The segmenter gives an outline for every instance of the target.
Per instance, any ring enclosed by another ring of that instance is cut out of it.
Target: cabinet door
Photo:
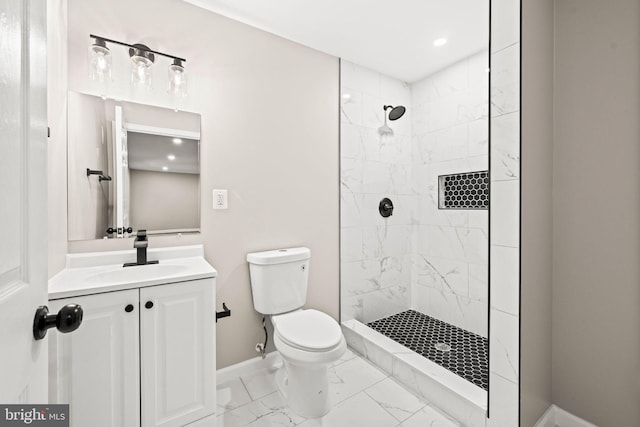
[[[139,346],[139,296],[138,289],[50,301],[49,305],[51,312],[55,313],[63,306],[70,303],[80,304],[84,311],[82,326],[72,334],[49,333],[49,397],[51,403],[70,403],[70,423],[72,427],[136,427],[140,425]]]
[[[143,427],[170,426],[182,426],[214,413],[216,404],[215,397],[215,279],[204,279],[195,281],[150,287],[140,289],[141,318],[142,398],[142,423]]]

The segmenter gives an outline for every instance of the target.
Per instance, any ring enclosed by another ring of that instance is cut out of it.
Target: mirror
[[[194,233],[200,230],[200,115],[136,103],[113,100],[75,92],[68,92],[68,157],[67,168],[68,190],[68,240],[85,240],[128,237],[140,229],[146,229],[149,234]]]

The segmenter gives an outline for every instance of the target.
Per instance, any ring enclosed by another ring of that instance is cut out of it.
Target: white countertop
[[[67,267],[50,279],[48,284],[50,300],[129,289],[216,277],[218,272],[204,259],[204,251],[202,245],[152,249],[148,249],[148,260],[159,260],[159,264],[154,264],[139,266],[123,267],[124,262],[136,262],[136,250],[100,252],[67,255]]]

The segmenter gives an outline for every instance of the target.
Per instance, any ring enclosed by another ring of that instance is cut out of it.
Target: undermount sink
[[[186,271],[188,267],[184,265],[166,264],[155,264],[126,267],[121,267],[116,269],[105,271],[86,277],[86,283],[95,285],[115,283],[126,283],[160,279],[166,277],[170,277]]]

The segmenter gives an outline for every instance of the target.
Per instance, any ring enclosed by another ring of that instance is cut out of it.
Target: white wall
[[[552,344],[553,404],[601,427],[640,426],[640,333],[640,242],[640,123],[640,3],[636,0],[605,2],[594,0],[556,0],[554,123],[553,271]]]
[[[411,94],[409,84],[343,60],[341,66],[341,266],[342,321],[354,318],[366,323],[410,308],[411,266],[413,249],[412,234],[417,200],[411,183]],[[384,105],[404,105],[407,109],[405,115],[396,121],[388,121],[389,126],[394,130],[394,135],[379,135],[378,128],[384,124]],[[393,215],[383,219],[378,210],[379,203],[385,196],[392,200],[394,207]]]
[[[129,180],[130,185],[129,194],[129,223],[134,230],[142,229],[151,230],[196,229],[200,227],[199,214],[200,199],[199,174],[170,173],[130,169]],[[163,215],[158,215],[159,211]]]
[[[412,84],[413,153],[412,160],[413,186],[419,197],[415,253],[415,274],[412,293],[412,307],[419,311],[483,336],[487,337],[488,319],[488,210],[447,210],[438,208],[438,176],[443,175],[488,170],[488,52],[484,51],[468,57]]]
[[[553,242],[553,113],[554,0],[527,0],[522,3],[522,175],[522,208],[521,227],[522,231],[521,284],[522,301],[521,312],[521,367],[520,390],[520,426],[534,426],[552,403],[551,351],[552,337],[552,314],[551,310]]]
[[[124,1],[68,0],[68,77],[63,62],[54,67],[58,78],[50,82],[50,89],[55,92],[68,81],[69,89],[82,92],[101,93],[88,81],[86,62],[90,33],[133,43],[143,42],[155,49],[186,57],[190,95],[181,108],[202,115],[201,157],[201,201],[202,235],[195,237],[150,237],[150,247],[204,242],[206,258],[218,271],[217,292],[218,310],[225,301],[234,314],[217,324],[218,368],[256,356],[254,345],[263,338],[260,316],[253,309],[246,256],[248,252],[273,248],[303,245],[310,247],[312,255],[308,306],[322,310],[337,318],[339,305],[338,276],[339,157],[338,146],[338,62],[335,58],[178,1],[166,0]],[[50,176],[50,275],[63,268],[65,251],[87,251],[132,248],[131,241],[66,242],[66,211],[66,175],[60,165],[66,160],[62,122],[66,107],[62,97],[55,97],[50,108],[51,127],[60,131],[50,145],[50,162],[59,174]],[[128,90],[128,67],[120,87],[114,83],[111,94],[128,100],[170,107],[175,105],[160,82],[150,94],[133,93]],[[229,189],[229,209],[224,212],[211,210],[213,188]],[[111,45],[113,54],[123,58],[127,64],[127,49]],[[64,31],[65,16],[54,9],[53,16],[61,16],[53,24],[62,24],[58,31]],[[157,67],[155,77],[164,77],[167,68]],[[60,43],[54,53],[64,53],[64,43]]]

